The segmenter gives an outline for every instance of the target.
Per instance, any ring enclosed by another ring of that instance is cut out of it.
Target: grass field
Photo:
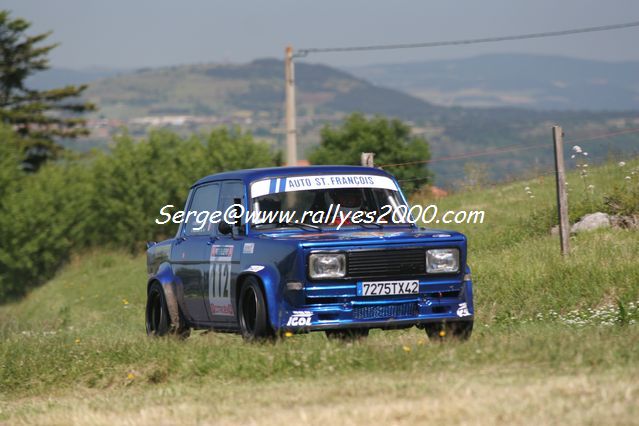
[[[78,256],[51,281],[20,302],[0,308],[0,424],[286,424],[294,422],[313,424],[416,424],[440,422],[455,424],[639,424],[639,232],[635,230],[599,230],[572,237],[573,256],[564,260],[558,253],[559,244],[535,218],[546,217],[554,199],[554,181],[548,177],[453,195],[437,203],[441,209],[486,209],[485,224],[456,226],[468,235],[470,243],[469,261],[473,269],[477,315],[476,330],[468,343],[433,343],[418,329],[372,333],[366,341],[351,343],[330,342],[320,333],[294,336],[273,344],[245,344],[238,336],[197,332],[185,341],[147,338],[144,333],[145,273],[144,257],[114,252],[95,251]],[[625,173],[639,164],[635,161],[622,170],[613,164],[593,170],[588,178],[594,189],[586,190],[578,175],[570,176],[571,199],[597,203],[610,187],[624,183]],[[523,191],[528,186],[535,199]]]

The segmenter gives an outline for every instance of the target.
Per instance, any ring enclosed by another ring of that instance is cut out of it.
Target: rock
[[[579,222],[575,223],[571,228],[571,233],[578,233],[584,231],[588,231],[600,228],[611,227],[611,218],[608,214],[600,212],[595,212],[597,213],[588,214],[581,218]]]

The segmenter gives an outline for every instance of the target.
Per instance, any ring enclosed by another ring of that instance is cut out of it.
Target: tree
[[[20,154],[18,150],[18,146],[16,140],[17,138],[14,132],[7,126],[0,124],[0,211],[4,211],[3,206],[3,202],[7,194],[16,190],[24,173],[20,168]]]
[[[375,163],[380,165],[401,163],[420,162],[403,166],[390,166],[383,168],[395,175],[400,182],[404,191],[410,194],[424,184],[428,183],[432,178],[432,174],[423,162],[430,159],[430,152],[428,143],[424,138],[411,135],[411,128],[399,120],[377,116],[369,120],[360,113],[354,113],[347,117],[341,127],[334,128],[327,126],[322,129],[320,146],[311,153],[309,160],[314,164],[360,164],[360,156],[362,152],[375,152]]]
[[[275,156],[266,143],[255,141],[251,135],[240,130],[216,129],[207,134],[201,133],[185,138],[166,130],[151,132],[146,139],[135,141],[127,134],[118,138],[110,153],[99,155],[92,165],[93,177],[91,211],[85,219],[86,227],[83,233],[95,245],[109,245],[116,248],[124,247],[134,251],[143,246],[145,241],[163,239],[174,234],[178,227],[171,223],[160,225],[155,223],[161,208],[167,204],[175,205],[173,212],[183,209],[191,184],[204,176],[228,170],[274,166]]]
[[[56,158],[62,149],[58,139],[71,138],[89,134],[84,121],[78,114],[96,109],[91,103],[71,100],[80,96],[87,86],[69,86],[47,90],[34,90],[26,87],[26,79],[33,74],[49,68],[48,54],[57,44],[41,45],[51,33],[50,32],[27,36],[26,32],[32,24],[21,18],[12,19],[8,11],[0,10],[0,121],[13,127],[20,139],[20,146],[24,156],[23,163],[25,169],[36,170],[48,159]]]

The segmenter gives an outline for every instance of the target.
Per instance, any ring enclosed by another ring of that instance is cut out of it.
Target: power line
[[[362,51],[403,49],[433,47],[487,43],[516,40],[543,38],[595,32],[607,31],[635,27],[639,27],[639,21],[632,22],[600,26],[579,28],[548,32],[532,33],[516,35],[457,40],[447,41],[431,42],[377,45],[338,47],[312,48],[306,48],[298,50],[292,57],[304,57],[311,53],[343,52]]]
[[[398,167],[417,164],[428,164],[443,161],[450,161],[454,160],[472,158],[490,155],[539,148],[548,146],[547,142],[542,144],[526,145],[519,144],[507,146],[491,150],[474,152],[458,155],[426,160],[421,160],[399,163],[378,165],[379,168],[392,167]],[[563,141],[567,144],[573,144],[604,139],[625,134],[639,133],[639,128],[632,128],[619,131],[596,135]],[[407,179],[412,180],[424,179],[422,178],[418,178],[414,179]]]

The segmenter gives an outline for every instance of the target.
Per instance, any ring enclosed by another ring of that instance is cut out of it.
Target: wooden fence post
[[[552,130],[553,134],[555,160],[557,200],[559,220],[559,231],[562,256],[566,256],[570,253],[569,240],[570,227],[568,213],[568,203],[566,187],[566,178],[564,161],[563,140],[563,132],[561,126],[553,126]]]
[[[363,166],[370,167],[374,167],[374,155],[376,154],[372,153],[362,152],[361,155],[361,165]]]

